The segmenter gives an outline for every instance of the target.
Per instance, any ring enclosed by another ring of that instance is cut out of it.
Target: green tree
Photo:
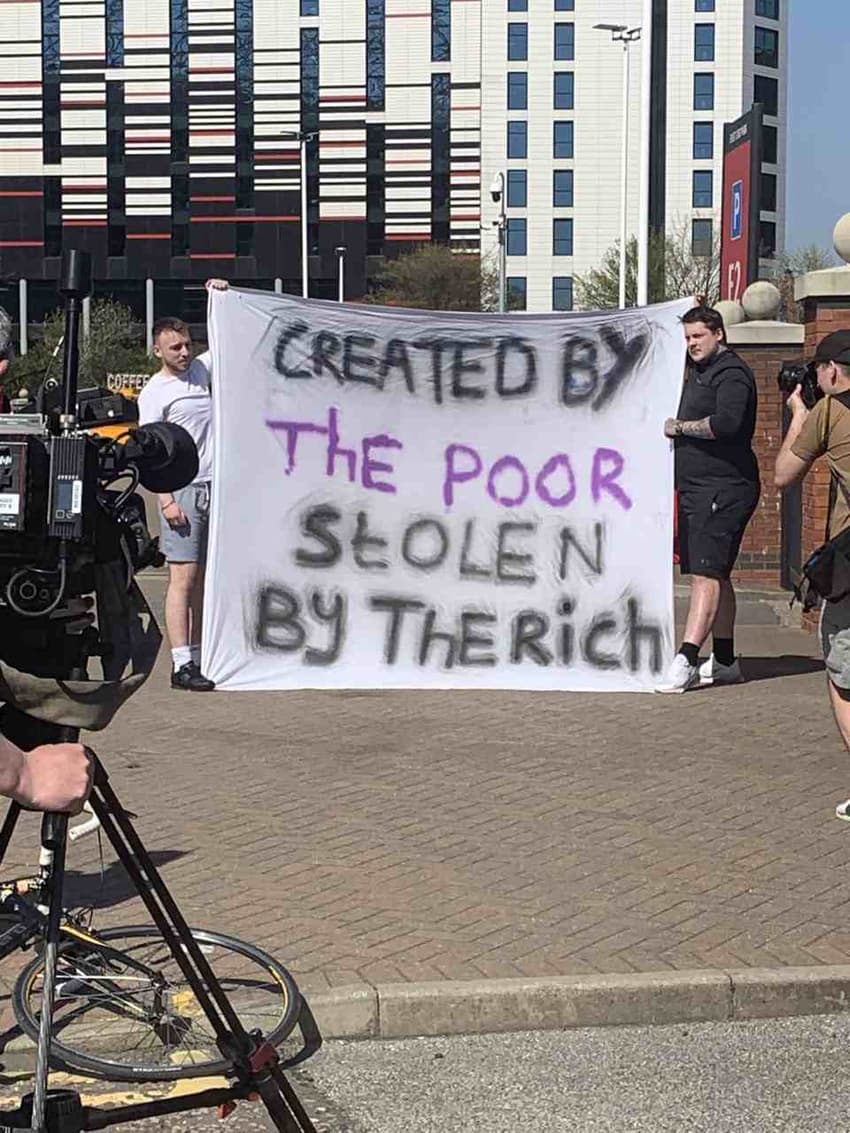
[[[719,296],[720,240],[718,226],[714,225],[714,237],[710,253],[705,256],[693,254],[689,222],[681,221],[670,228],[666,234],[651,234],[649,248],[649,296],[651,303],[691,295],[704,297],[712,304]],[[580,308],[588,310],[615,309],[619,303],[619,241],[606,250],[599,267],[576,279],[576,290]],[[626,306],[635,306],[637,302],[637,271],[638,249],[636,238],[632,237],[626,246]]]
[[[429,310],[468,311],[496,310],[498,306],[498,271],[494,258],[466,252],[457,252],[442,244],[424,244],[387,262],[367,301],[372,303]],[[509,308],[517,305],[516,298],[509,295]]]
[[[779,318],[786,322],[795,323],[802,322],[803,317],[801,307],[794,298],[794,283],[795,277],[814,271],[823,270],[836,265],[837,261],[833,251],[811,244],[800,248],[779,253],[775,258],[773,270],[770,277],[779,289],[782,299]]]
[[[110,299],[94,299],[91,304],[88,338],[80,343],[79,370],[79,388],[104,385],[108,374],[125,373],[153,373],[155,361],[146,353],[141,332],[129,308]],[[25,356],[18,357],[13,364],[9,388],[16,390],[25,387],[34,393],[46,375],[61,376],[64,364],[64,312],[57,309],[45,318],[41,335]]]

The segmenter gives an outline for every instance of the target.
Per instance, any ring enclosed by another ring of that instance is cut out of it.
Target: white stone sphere
[[[724,324],[727,328],[744,322],[746,317],[743,307],[738,301],[730,300],[721,300],[715,304],[715,308],[723,318]]]
[[[850,211],[838,220],[835,226],[833,234],[833,240],[834,248],[838,256],[846,262],[850,263]]]
[[[741,302],[747,318],[753,320],[770,320],[775,318],[781,306],[781,295],[778,288],[772,283],[768,281],[760,280],[749,285],[743,294]]]

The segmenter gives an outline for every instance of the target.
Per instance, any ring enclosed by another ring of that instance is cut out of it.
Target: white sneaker
[[[735,659],[731,665],[724,665],[716,661],[713,652],[708,659],[699,668],[699,674],[700,684],[705,686],[743,683],[743,677],[738,659]]]
[[[677,653],[674,657],[662,681],[655,688],[656,693],[681,693],[700,684],[699,672],[696,665],[691,665],[683,654]]]

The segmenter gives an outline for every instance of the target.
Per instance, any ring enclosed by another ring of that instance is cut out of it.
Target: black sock
[[[699,646],[690,642],[684,641],[680,647],[678,652],[686,657],[690,665],[697,665],[699,654]]]
[[[732,665],[735,661],[734,646],[734,638],[723,638],[713,637],[713,651],[716,661],[720,664],[726,666]]]

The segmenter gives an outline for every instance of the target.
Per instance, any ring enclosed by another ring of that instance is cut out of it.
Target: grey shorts
[[[210,504],[210,482],[198,482],[171,493],[187,517],[186,525],[176,528],[170,526],[164,516],[160,515],[161,523],[160,548],[169,562],[204,562],[206,557]]]
[[[820,621],[820,637],[828,677],[837,688],[850,691],[850,595],[836,602],[825,602],[822,607]]]

